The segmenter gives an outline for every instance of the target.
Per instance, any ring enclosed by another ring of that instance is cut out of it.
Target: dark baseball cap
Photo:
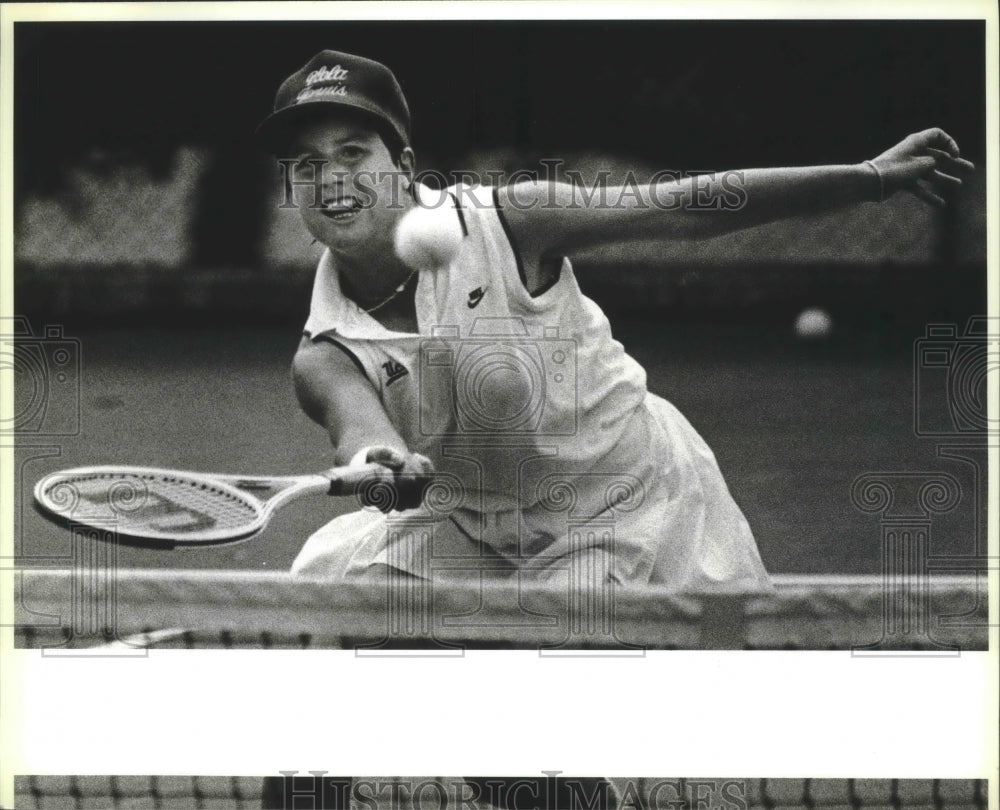
[[[359,111],[381,131],[386,130],[405,147],[410,144],[410,113],[403,92],[393,73],[381,63],[362,57],[332,50],[324,50],[313,57],[300,69],[285,80],[276,94],[273,112],[257,127],[256,134],[263,145],[272,151],[280,149],[287,139],[290,128],[307,119],[332,110],[347,108]]]

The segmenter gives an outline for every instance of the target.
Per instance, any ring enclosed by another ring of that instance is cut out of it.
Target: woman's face
[[[391,242],[394,225],[405,210],[406,191],[412,179],[412,151],[404,149],[399,164],[395,163],[388,148],[376,130],[348,115],[327,118],[304,125],[293,138],[289,155],[295,161],[289,164],[287,177],[292,185],[293,198],[310,233],[319,241],[336,250],[362,246],[368,248],[380,241]]]

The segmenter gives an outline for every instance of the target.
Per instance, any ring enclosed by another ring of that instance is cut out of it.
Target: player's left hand
[[[975,167],[973,163],[960,157],[959,148],[955,140],[940,128],[932,128],[908,136],[903,140],[871,161],[882,175],[884,198],[903,190],[910,191],[931,204],[938,206],[945,205],[945,194],[962,185],[961,177],[969,174]]]

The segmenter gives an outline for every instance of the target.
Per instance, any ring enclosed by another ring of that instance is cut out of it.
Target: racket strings
[[[204,480],[175,475],[164,475],[149,473],[127,473],[100,472],[89,474],[58,478],[46,486],[42,494],[49,507],[68,518],[80,515],[113,519],[120,531],[154,528],[169,532],[217,530],[236,530],[253,524],[261,515],[261,504],[256,499]]]

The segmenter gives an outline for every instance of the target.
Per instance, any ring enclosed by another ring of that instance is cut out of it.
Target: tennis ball
[[[434,207],[419,206],[406,213],[398,223],[394,236],[394,248],[399,258],[410,267],[417,269],[435,269],[448,265],[454,258],[461,246],[463,235],[461,224],[456,210],[450,202]]]
[[[795,323],[795,330],[798,337],[805,339],[816,339],[828,336],[832,330],[833,323],[829,314],[821,308],[808,308],[799,314]]]

